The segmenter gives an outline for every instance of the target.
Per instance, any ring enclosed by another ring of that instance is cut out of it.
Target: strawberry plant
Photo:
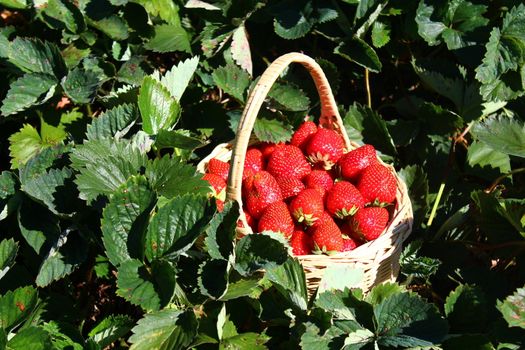
[[[435,0],[345,0],[323,1],[299,0],[0,0],[0,159],[0,349],[374,349],[415,348],[458,349],[519,349],[525,347],[525,72],[525,6],[519,1]],[[314,57],[327,75],[350,139],[362,147],[345,154],[340,136],[317,126],[321,107],[315,87],[302,67],[290,66],[271,89],[255,122],[253,136],[261,142],[247,151],[243,181],[246,209],[224,199],[229,165],[219,161],[209,162],[205,178],[195,166],[219,144],[233,140],[250,92],[271,60],[293,50]],[[367,292],[352,287],[363,277],[358,269],[327,269],[317,291],[309,293],[303,268],[297,257],[315,250],[353,250],[364,240],[375,240],[392,208],[392,180],[376,157],[393,166],[407,186],[414,212],[413,229],[399,260],[400,272],[395,282],[379,285]],[[244,209],[247,223],[259,233],[236,238],[239,211]],[[318,198],[331,203],[328,211],[321,209]]]

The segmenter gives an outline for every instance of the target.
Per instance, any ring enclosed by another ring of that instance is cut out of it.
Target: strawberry
[[[276,177],[276,180],[281,190],[282,194],[283,200],[296,196],[300,192],[305,189],[303,182],[297,178],[287,177]]]
[[[328,191],[326,198],[326,208],[329,213],[340,218],[353,215],[359,209],[365,206],[365,201],[363,197],[356,187],[349,182],[345,181],[339,181],[334,184],[330,191]]]
[[[245,216],[246,221],[249,227],[250,226],[253,230],[256,226],[257,227],[255,219],[251,216],[247,210],[243,208],[243,212]],[[244,225],[241,220],[238,220],[237,223],[237,227],[242,228],[244,228]]]
[[[310,236],[300,229],[296,228],[293,233],[290,242],[292,249],[293,254],[297,256],[298,255],[306,255],[311,254],[313,247],[313,241]]]
[[[211,185],[212,189],[211,196],[216,199],[217,211],[222,212],[224,205],[224,201],[226,197],[226,193],[225,189],[226,187],[226,183],[224,179],[218,175],[209,173],[207,173],[201,178],[206,181]]]
[[[344,152],[345,145],[342,136],[335,131],[330,129],[319,128],[316,133],[312,135],[306,147],[306,153],[312,163],[320,163],[324,169],[329,169],[340,159]]]
[[[389,215],[388,210],[382,207],[367,207],[358,211],[351,220],[351,224],[354,232],[358,234],[367,241],[373,240],[380,236],[386,227],[389,219]]]
[[[304,178],[304,182],[307,188],[316,189],[320,193],[323,198],[325,198],[326,192],[332,188],[334,182],[332,178],[328,172],[324,170],[311,170],[313,171]]]
[[[379,163],[378,162],[375,149],[372,145],[367,144],[362,146],[347,153],[340,158],[338,164],[341,174],[343,178],[349,181],[357,181],[361,171],[370,165]]]
[[[246,207],[248,212],[256,219],[260,218],[264,209],[271,203],[282,200],[282,194],[279,185],[273,176],[266,171],[262,170],[247,178],[245,182],[248,185],[245,187]]]
[[[267,231],[280,232],[287,238],[291,237],[294,230],[294,223],[286,204],[281,201],[277,201],[267,206],[259,220],[258,227],[258,232]]]
[[[292,137],[290,144],[296,146],[304,151],[308,142],[312,136],[317,132],[317,127],[315,123],[311,121],[304,121],[295,132]]]
[[[290,203],[290,211],[298,223],[305,222],[307,226],[310,226],[322,216],[324,212],[324,206],[323,199],[321,195],[317,190],[313,189],[305,189],[298,194]]]
[[[230,164],[228,163],[215,158],[211,158],[207,165],[207,170],[209,173],[219,175],[223,180],[227,181],[228,176],[230,167]]]
[[[393,173],[386,166],[379,164],[369,166],[362,171],[357,187],[362,194],[367,203],[371,202],[378,204],[392,203],[395,200],[397,187],[396,179]]]
[[[344,242],[339,228],[332,218],[327,218],[324,222],[316,227],[312,234],[312,238],[316,247],[318,251],[325,252],[335,251],[339,252],[343,250],[344,246]]]
[[[345,252],[347,251],[351,251],[355,249],[358,245],[352,238],[343,236],[343,250],[341,250]]]
[[[264,165],[262,153],[258,148],[249,147],[246,153],[243,172],[243,179],[258,172],[262,170]]]
[[[291,177],[301,179],[312,171],[309,164],[306,160],[302,152],[298,147],[291,145],[283,145],[283,146],[276,148],[269,159],[267,167],[267,171],[276,177]]]
[[[258,147],[260,150],[262,154],[264,160],[268,160],[273,152],[275,151],[275,149],[284,145],[284,143],[278,143],[278,144],[266,142],[262,142]]]

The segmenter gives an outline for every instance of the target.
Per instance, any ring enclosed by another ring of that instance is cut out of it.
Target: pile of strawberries
[[[248,149],[244,166],[242,192],[246,221],[254,232],[271,231],[282,233],[289,240],[295,255],[349,251],[363,243],[377,238],[385,230],[390,218],[389,208],[395,202],[397,185],[394,174],[378,161],[374,147],[367,144],[346,153],[343,138],[336,131],[318,126],[312,121],[304,121],[297,130],[289,143],[261,143]],[[209,161],[203,179],[208,181],[213,189],[212,195],[216,198],[218,209],[222,209],[230,164],[214,158]]]

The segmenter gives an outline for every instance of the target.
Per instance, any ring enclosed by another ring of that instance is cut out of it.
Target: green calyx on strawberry
[[[354,182],[358,180],[359,176],[364,169],[370,165],[378,164],[375,148],[371,145],[367,144],[362,146],[347,153],[340,158],[338,162],[338,166],[342,177],[347,180]]]
[[[282,195],[280,187],[274,177],[266,171],[262,170],[247,178],[244,182],[245,183],[244,194],[247,210],[255,219],[259,219],[262,213],[267,206],[274,202],[282,200]]]
[[[390,169],[383,165],[379,164],[375,164],[369,166],[363,170],[357,184],[357,188],[361,193],[367,203],[373,203],[383,205],[389,204],[394,202],[396,197],[397,185],[396,178]]]
[[[311,226],[314,222],[320,219],[324,212],[324,207],[323,198],[317,190],[313,189],[305,189],[298,194],[290,203],[290,210],[293,216],[299,224],[304,222],[307,226]]]
[[[258,232],[269,231],[278,232],[283,234],[287,238],[291,237],[294,231],[294,223],[287,206],[283,201],[277,201],[267,206],[259,220],[258,225]]]
[[[283,145],[283,146],[276,148],[270,157],[268,163],[266,170],[276,177],[290,177],[299,179],[303,178],[311,172],[311,167],[305,158],[302,152],[298,147],[291,145]]]
[[[354,215],[359,209],[363,208],[365,204],[365,200],[357,188],[349,182],[345,181],[339,181],[334,184],[330,191],[328,191],[326,198],[326,209],[330,214],[339,218],[343,218]]]
[[[317,132],[311,136],[306,147],[306,153],[310,161],[314,164],[318,165],[327,170],[331,169],[334,164],[342,157],[344,153],[345,145],[342,136],[334,130],[323,128],[318,128]]]
[[[382,207],[365,207],[357,212],[351,220],[352,230],[366,241],[374,240],[380,236],[387,226],[389,219],[389,215],[388,210]]]

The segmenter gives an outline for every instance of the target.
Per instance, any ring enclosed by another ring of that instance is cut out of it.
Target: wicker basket
[[[230,144],[220,144],[205,158],[198,164],[198,170],[204,174],[208,160],[215,158],[225,161],[230,161],[230,170],[227,189],[227,199],[237,201],[242,209],[241,191],[243,166],[247,149],[253,141],[251,134],[257,115],[271,87],[286,67],[292,63],[300,63],[308,70],[314,81],[320,97],[321,113],[319,123],[322,127],[336,130],[341,134],[345,142],[347,150],[355,149],[358,145],[350,142],[337,108],[330,86],[321,68],[311,57],[298,53],[289,53],[278,58],[268,67],[251,93],[242,115],[234,142]],[[297,256],[303,266],[307,281],[309,292],[313,293],[318,287],[325,268],[329,266],[340,264],[361,269],[365,274],[360,286],[366,292],[373,286],[396,278],[399,270],[398,260],[403,241],[409,236],[412,228],[413,214],[406,186],[396,173],[398,187],[395,205],[390,223],[380,237],[349,252],[344,252],[329,256],[323,255],[311,255]],[[244,223],[244,228],[239,228],[239,233],[246,234],[252,233],[241,210],[239,218]],[[386,165],[395,173],[393,167]]]

